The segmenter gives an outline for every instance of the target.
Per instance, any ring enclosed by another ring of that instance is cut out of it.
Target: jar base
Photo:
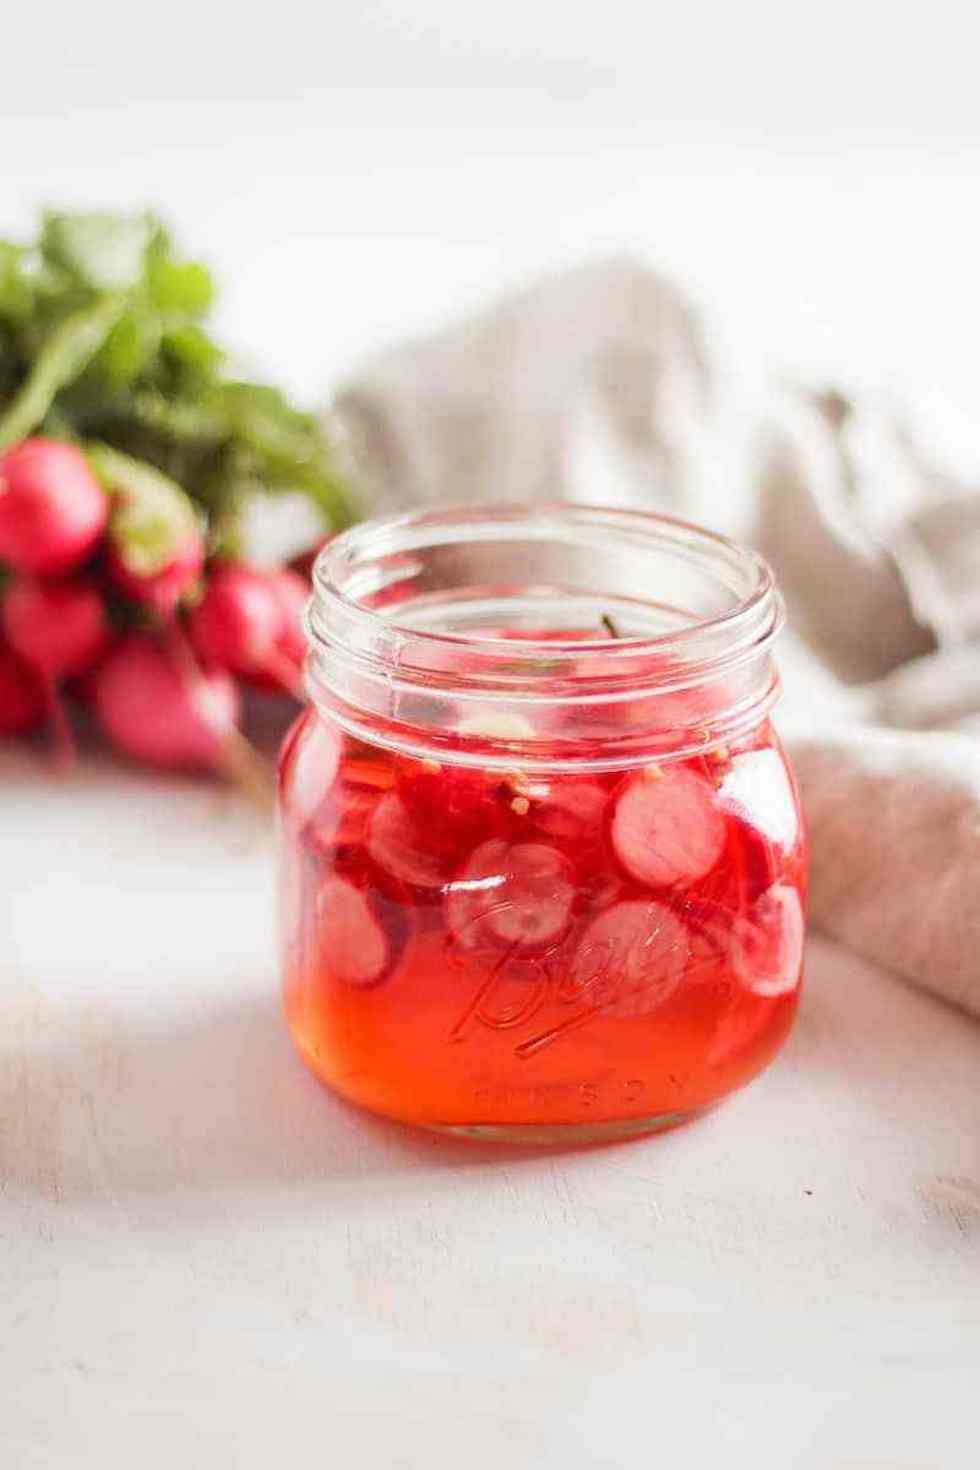
[[[608,1142],[664,1131],[683,1125],[699,1117],[706,1109],[695,1109],[688,1111],[678,1111],[642,1117],[575,1123],[451,1124],[424,1123],[419,1125],[429,1131],[451,1136],[504,1144],[537,1146],[548,1145],[564,1146]]]

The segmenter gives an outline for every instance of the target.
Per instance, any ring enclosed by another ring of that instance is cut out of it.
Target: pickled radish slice
[[[777,996],[793,990],[798,983],[801,967],[804,937],[804,919],[799,897],[795,889],[786,884],[777,884],[765,891],[747,912],[736,919],[732,929],[731,954],[734,970],[744,985],[758,995]]]
[[[561,990],[561,998],[587,1000],[589,1004],[619,1017],[647,1015],[663,1004],[680,983],[690,951],[686,927],[668,907],[654,900],[634,899],[618,903],[592,920],[573,955],[568,976]]]
[[[534,801],[532,809],[533,820],[536,826],[548,834],[560,840],[588,838],[596,835],[601,823],[607,800],[607,792],[597,783],[589,781],[565,781],[555,783],[541,799]]]
[[[711,870],[720,857],[727,836],[724,818],[717,806],[715,792],[705,779],[683,766],[663,766],[657,775],[647,771],[631,779],[617,801],[612,823],[612,846],[623,868],[638,881],[653,888],[692,884]]]
[[[335,978],[347,984],[358,986],[370,986],[382,979],[388,969],[390,955],[388,942],[384,931],[373,915],[369,900],[362,892],[341,878],[333,877],[322,884],[317,897],[317,917],[320,951],[326,970]]]
[[[432,890],[442,887],[451,874],[444,858],[423,843],[423,832],[399,796],[393,793],[383,797],[375,809],[368,828],[368,848],[371,858],[389,876],[419,889]]]
[[[397,785],[398,793],[417,830],[425,834],[428,845],[445,854],[453,869],[479,842],[494,834],[494,825],[504,815],[498,785],[488,773],[448,764],[405,761],[399,775]]]
[[[536,948],[554,943],[563,937],[570,924],[575,893],[574,874],[568,860],[553,848],[541,843],[510,843],[494,839],[478,846],[452,884],[447,899],[447,917],[454,936],[467,948],[477,948],[486,943],[507,947]]]

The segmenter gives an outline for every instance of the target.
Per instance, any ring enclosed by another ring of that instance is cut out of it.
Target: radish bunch
[[[309,583],[295,571],[207,559],[204,531],[196,507],[177,485],[153,467],[100,444],[87,448],[35,436],[0,454],[0,735],[23,735],[49,724],[62,760],[72,753],[72,704],[90,704],[101,730],[122,754],[162,769],[241,770],[240,683],[299,694],[304,643],[302,621]]]

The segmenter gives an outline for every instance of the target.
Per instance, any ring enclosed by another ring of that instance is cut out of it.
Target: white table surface
[[[318,1086],[294,1056],[278,1011],[268,835],[234,797],[205,783],[155,781],[90,757],[68,785],[49,776],[36,752],[0,752],[0,1464],[13,1470],[121,1466],[259,1470],[271,1465],[596,1469],[609,1466],[974,1467],[980,1332],[980,1027],[823,943],[811,943],[807,994],[792,1042],[767,1076],[708,1119],[665,1136],[581,1152],[514,1151],[427,1136],[359,1115]]]

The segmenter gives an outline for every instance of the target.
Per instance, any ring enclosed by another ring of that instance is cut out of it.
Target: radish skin
[[[152,573],[137,572],[127,562],[124,554],[119,547],[113,546],[108,557],[108,569],[111,580],[130,599],[147,607],[161,620],[166,621],[172,618],[181,599],[192,590],[202,573],[204,561],[204,543],[199,533],[195,531],[187,535],[164,566]]]
[[[92,584],[81,579],[40,582],[24,579],[13,584],[5,595],[0,614],[7,641],[18,654],[46,677],[55,680],[84,674],[93,666],[109,645],[111,632],[104,603],[98,589]]]
[[[0,645],[0,737],[28,734],[44,723],[46,703],[43,683],[32,669],[10,649]]]
[[[108,500],[81,451],[71,444],[36,438],[25,440],[0,457],[0,560],[21,573],[46,576],[62,574],[75,568],[93,552],[107,525]]]
[[[239,694],[230,676],[220,671],[200,672],[195,679],[178,652],[147,634],[132,634],[109,655],[94,677],[94,704],[101,727],[120,751],[138,761],[164,769],[224,771],[227,767],[226,750],[238,735]]]

